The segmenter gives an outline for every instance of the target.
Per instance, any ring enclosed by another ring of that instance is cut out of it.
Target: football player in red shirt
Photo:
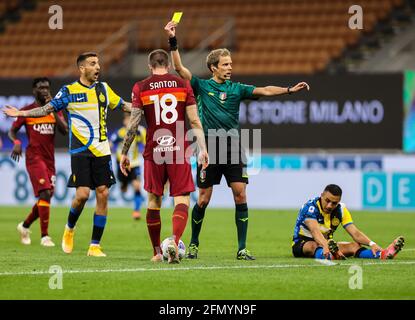
[[[193,92],[189,82],[167,72],[170,66],[168,52],[158,49],[150,53],[148,59],[151,76],[135,84],[132,93],[132,112],[130,122],[124,139],[120,162],[121,171],[126,175],[130,165],[127,153],[134,138],[143,112],[148,127],[144,155],[144,188],[148,193],[148,208],[146,217],[148,229],[153,249],[153,262],[162,261],[160,242],[161,221],[160,214],[164,186],[169,180],[170,188],[170,196],[174,197],[174,210],[172,218],[173,232],[168,248],[169,254],[169,263],[179,263],[177,245],[184,231],[188,218],[188,210],[190,202],[190,193],[195,190],[189,158],[193,152],[188,143],[189,133],[196,137],[199,151],[198,161],[205,169],[208,164],[208,156],[201,124],[199,117]],[[185,123],[186,116],[193,131],[187,132]]]
[[[17,163],[22,155],[22,148],[21,141],[17,139],[17,133],[24,124],[28,140],[28,145],[26,149],[26,167],[33,187],[34,195],[39,199],[32,208],[31,212],[24,221],[18,224],[17,229],[20,234],[21,242],[26,245],[31,245],[29,226],[39,217],[41,230],[41,245],[47,247],[52,247],[54,244],[48,233],[48,229],[50,213],[50,203],[54,188],[55,178],[54,139],[57,127],[62,134],[68,134],[68,126],[61,111],[38,118],[32,118],[18,117],[14,122],[9,132],[9,137],[12,141],[14,145],[11,156]],[[50,86],[50,80],[44,77],[42,78],[35,78],[33,81],[33,94],[35,98],[35,102],[22,108],[21,110],[29,110],[44,105],[51,99]]]

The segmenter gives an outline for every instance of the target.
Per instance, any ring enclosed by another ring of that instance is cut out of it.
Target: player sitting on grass
[[[337,260],[352,256],[357,258],[376,259],[393,259],[404,245],[404,238],[401,236],[397,237],[386,249],[383,249],[373,242],[354,225],[351,215],[344,203],[340,203],[342,192],[341,188],[334,184],[329,184],[324,190],[321,196],[308,201],[300,210],[297,219],[294,231],[292,250],[294,257],[313,257],[319,259]],[[349,234],[353,238],[354,242],[340,242],[336,243],[332,237],[340,223]]]

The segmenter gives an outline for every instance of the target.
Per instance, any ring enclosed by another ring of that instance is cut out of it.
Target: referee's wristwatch
[[[290,96],[292,93],[291,88],[293,87],[291,86],[290,85],[287,89],[287,92]]]

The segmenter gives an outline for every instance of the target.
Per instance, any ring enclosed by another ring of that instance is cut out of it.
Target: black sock
[[[75,227],[76,223],[78,220],[82,211],[79,212],[78,210],[74,208],[70,208],[70,212],[68,216],[68,220],[67,223],[68,227],[72,229],[73,228]]]
[[[235,219],[236,224],[237,228],[238,246],[238,251],[246,248],[246,243],[248,224],[248,208],[246,203],[242,203],[244,204],[236,204]]]
[[[201,208],[197,203],[196,203],[192,211],[192,224],[191,222],[192,229],[191,244],[196,244],[198,247],[199,243],[199,235],[201,230],[202,224],[204,218],[206,207]]]
[[[91,240],[91,244],[99,244],[101,240],[105,226],[107,218],[106,216],[94,214],[94,220],[93,231]]]

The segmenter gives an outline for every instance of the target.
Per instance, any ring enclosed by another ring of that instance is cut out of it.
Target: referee
[[[199,236],[206,209],[212,196],[213,186],[220,184],[221,178],[225,176],[228,186],[232,189],[235,205],[235,221],[237,229],[238,243],[238,249],[236,257],[239,260],[255,260],[255,258],[246,247],[246,243],[248,224],[248,210],[246,192],[246,185],[248,184],[247,165],[244,153],[241,149],[240,136],[239,113],[240,101],[247,99],[255,99],[262,96],[274,96],[294,93],[304,89],[309,90],[309,84],[301,82],[292,87],[282,87],[274,86],[258,87],[238,83],[230,81],[232,70],[232,61],[230,52],[226,49],[217,49],[210,52],[206,60],[207,66],[213,77],[209,79],[201,79],[193,75],[187,68],[182,65],[176,37],[176,23],[171,21],[164,27],[169,39],[170,49],[175,70],[183,78],[189,80],[197,99],[199,112],[207,142],[210,164],[204,172],[199,165],[197,172],[197,184],[199,188],[199,198],[192,211],[192,235],[188,250],[187,257],[191,259],[197,258],[199,246]],[[222,159],[218,141],[224,138],[217,135],[218,130],[226,132],[227,148],[226,159]],[[211,145],[216,145],[216,157],[212,157]]]

